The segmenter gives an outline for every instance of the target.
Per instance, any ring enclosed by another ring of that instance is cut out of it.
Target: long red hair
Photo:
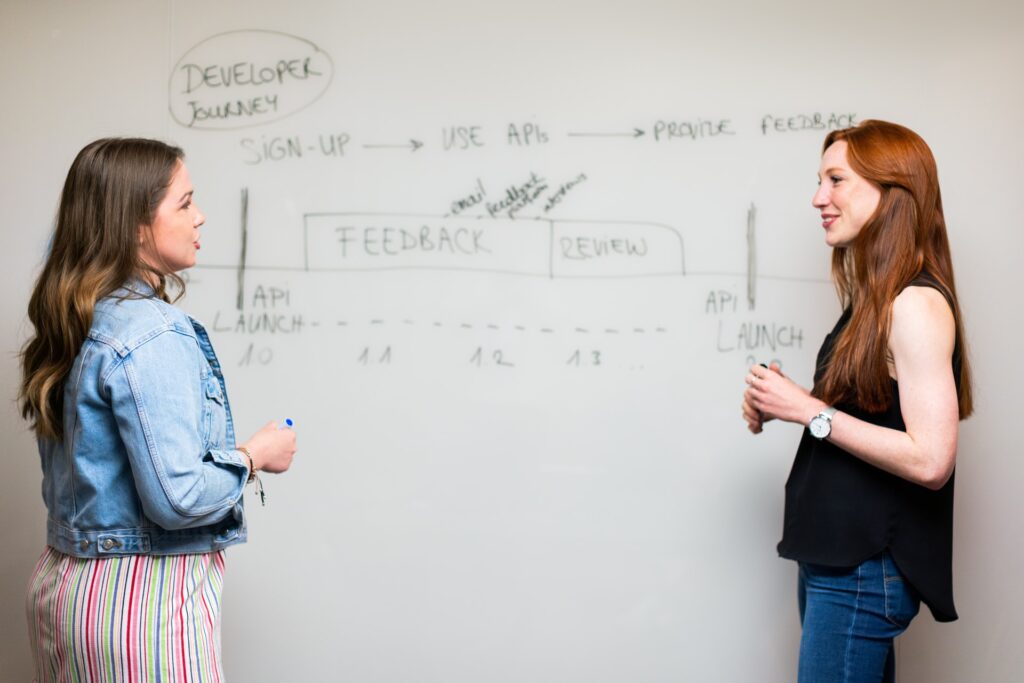
[[[929,147],[919,135],[901,125],[869,119],[854,127],[831,132],[826,137],[822,152],[838,141],[847,142],[847,161],[855,172],[880,188],[881,196],[877,209],[850,245],[833,249],[832,275],[843,306],[852,307],[851,318],[838,337],[825,373],[816,383],[812,394],[830,404],[848,402],[873,413],[889,409],[892,398],[887,359],[892,302],[914,279],[925,275],[945,295],[954,315],[959,356],[958,401],[961,420],[973,411],[971,383],[961,312],[958,303],[935,160]]]

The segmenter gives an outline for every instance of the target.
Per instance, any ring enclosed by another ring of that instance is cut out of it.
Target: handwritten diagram
[[[683,226],[647,220],[586,220],[573,216],[577,197],[595,190],[600,181],[582,162],[576,171],[545,172],[541,161],[515,178],[478,176],[474,185],[452,195],[441,211],[362,211],[338,207],[324,197],[300,207],[294,230],[301,230],[301,256],[280,253],[277,260],[251,257],[253,237],[249,187],[241,189],[240,251],[234,263],[202,264],[198,270],[235,272],[234,310],[215,310],[214,330],[249,337],[307,334],[314,330],[392,330],[423,329],[581,335],[669,335],[680,323],[663,319],[543,322],[494,318],[484,320],[458,315],[369,312],[361,318],[340,311],[311,313],[295,283],[283,284],[273,278],[283,273],[320,278],[335,275],[420,273],[491,274],[551,282],[690,281],[692,251]],[[327,93],[336,73],[330,54],[305,38],[268,30],[237,30],[212,35],[189,48],[175,64],[168,83],[171,116],[181,127],[237,137],[238,161],[250,168],[317,160],[353,160],[360,155],[399,160],[408,155],[436,154],[462,158],[490,147],[539,153],[557,145],[653,145],[663,148],[728,144],[742,135],[777,137],[844,127],[856,121],[854,113],[818,112],[766,113],[751,125],[723,115],[658,116],[626,126],[552,126],[536,120],[511,120],[499,126],[463,122],[443,126],[435,143],[419,132],[353,134],[342,126],[331,130],[286,132],[270,126],[314,105]],[[735,233],[744,235],[741,268],[713,275],[732,280],[732,284],[711,286],[699,314],[718,321],[712,330],[714,352],[731,354],[802,347],[804,334],[801,325],[772,319],[736,319],[740,314],[756,315],[758,300],[757,208],[752,201]],[[392,362],[391,345],[385,344],[377,358]],[[245,357],[253,358],[254,346],[250,343]]]

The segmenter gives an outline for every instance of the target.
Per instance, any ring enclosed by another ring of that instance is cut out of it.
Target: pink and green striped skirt
[[[224,565],[223,551],[200,554],[163,556],[129,555],[98,559],[86,559],[67,556],[47,546],[30,580],[27,598],[27,612],[37,683],[121,681],[142,682],[223,681],[220,648],[220,607]]]

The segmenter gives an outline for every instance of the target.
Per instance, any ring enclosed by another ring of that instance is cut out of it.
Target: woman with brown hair
[[[84,147],[73,162],[64,186],[50,249],[28,306],[34,333],[22,351],[21,409],[36,433],[43,470],[43,497],[48,512],[46,547],[31,578],[26,602],[36,681],[157,680],[222,681],[220,650],[220,602],[225,548],[247,540],[242,495],[246,482],[258,482],[257,471],[282,472],[289,468],[295,451],[295,433],[270,423],[238,446],[221,367],[203,325],[170,304],[169,284],[182,294],[185,286],[176,273],[195,264],[204,217],[194,201],[192,184],[180,149],[147,139],[101,139]]]
[[[971,382],[934,157],[925,142],[911,130],[892,123],[870,120],[826,136],[813,205],[820,211],[826,243],[833,248],[832,273],[844,311],[818,353],[813,390],[807,391],[781,374],[778,367],[753,366],[747,376],[742,412],[749,430],[757,435],[769,419],[806,425],[787,484],[783,537],[778,547],[780,555],[799,562],[798,600],[803,628],[798,677],[805,682],[894,680],[894,638],[906,629],[923,600],[939,622],[957,619],[952,593],[952,511],[958,422],[972,413]]]

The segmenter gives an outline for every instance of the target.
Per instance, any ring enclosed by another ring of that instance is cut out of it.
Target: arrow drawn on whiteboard
[[[408,144],[375,144],[363,145],[363,149],[379,149],[408,148],[415,152],[425,144],[415,139],[410,139]]]
[[[605,133],[597,132],[572,132],[568,133],[568,136],[573,137],[628,137],[637,138],[642,136],[645,134],[644,130],[635,127],[632,132]]]

